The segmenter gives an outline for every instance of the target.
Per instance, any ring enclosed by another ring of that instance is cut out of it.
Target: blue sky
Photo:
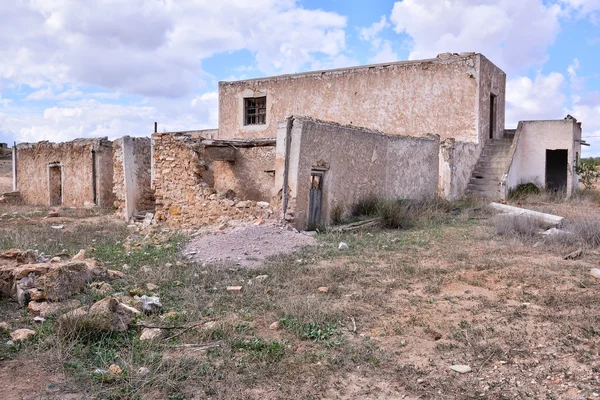
[[[315,0],[219,0],[98,0],[90,3],[73,0],[2,0],[0,9],[0,142],[51,140],[62,141],[77,137],[139,135],[150,134],[156,120],[161,131],[210,128],[217,127],[218,111],[217,81],[229,80],[380,62],[435,57],[438,53],[472,51],[481,52],[507,72],[507,127],[515,126],[518,120],[563,118],[568,112],[583,122],[584,135],[593,146],[585,149],[584,155],[600,155],[600,0],[405,0],[401,1]]]

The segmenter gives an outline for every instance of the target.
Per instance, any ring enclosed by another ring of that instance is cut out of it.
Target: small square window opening
[[[255,98],[248,98],[244,99],[244,125],[261,125],[266,124],[266,97],[257,97]]]

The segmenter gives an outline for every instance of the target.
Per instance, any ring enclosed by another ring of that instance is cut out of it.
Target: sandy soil
[[[12,161],[8,160],[0,159],[0,194],[3,193],[12,191]]]

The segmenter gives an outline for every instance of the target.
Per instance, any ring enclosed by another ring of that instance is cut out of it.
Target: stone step
[[[471,178],[469,182],[469,184],[471,184],[477,186],[499,186],[500,184],[500,179],[494,178],[479,178],[481,179],[475,178]]]

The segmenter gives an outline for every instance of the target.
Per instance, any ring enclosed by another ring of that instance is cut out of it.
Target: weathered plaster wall
[[[96,175],[97,203],[101,206],[110,206],[114,199],[112,192],[112,143],[105,138],[100,139],[77,139],[71,142],[59,143],[53,143],[45,141],[37,143],[24,143],[16,145],[17,165],[17,188],[20,192],[23,200],[26,204],[49,206],[49,181],[48,164],[60,163],[62,170],[62,191],[63,205],[79,207],[93,205],[93,184],[92,149],[96,155]]]
[[[118,210],[117,213],[125,219],[129,219],[134,213],[142,211],[154,211],[155,204],[154,191],[151,186],[151,142],[150,138],[125,136],[125,137],[115,140],[113,144],[114,166],[114,186],[113,190],[116,197],[115,204]]]
[[[289,188],[288,219],[293,217],[295,226],[299,229],[306,229],[309,204],[310,174],[314,166],[326,166],[323,183],[322,214],[325,223],[329,223],[331,212],[336,205],[347,211],[360,199],[369,196],[374,196],[393,199],[404,198],[418,199],[435,197],[438,189],[438,159],[439,137],[422,138],[391,136],[378,132],[305,118],[295,118],[289,135],[286,123],[281,123],[278,136],[276,183],[275,192],[280,194],[286,178],[285,167],[286,153],[289,160],[287,183]]]
[[[508,189],[513,188],[519,184],[532,182],[541,187],[546,187],[546,150],[553,150],[564,149],[568,150],[567,194],[570,195],[578,186],[578,178],[575,172],[575,164],[576,152],[581,158],[581,144],[575,140],[581,140],[581,127],[573,120],[549,120],[547,121],[521,121],[517,131],[518,141],[508,175],[506,183]]]
[[[207,153],[207,149],[202,145],[202,135],[191,133],[157,133],[152,136],[153,146],[153,183],[156,199],[156,220],[165,221],[171,226],[186,227],[222,223],[232,220],[254,221],[258,218],[268,218],[274,214],[268,205],[245,199],[224,190],[219,190],[213,186],[215,181],[224,181],[219,176],[219,169],[215,172],[212,160]],[[233,174],[234,181],[239,178]],[[239,169],[233,168],[234,173]]]
[[[429,60],[404,62],[326,71],[315,72],[236,82],[219,82],[220,96],[220,138],[275,137],[278,121],[290,115],[305,115],[346,125],[361,126],[395,135],[422,136],[429,134],[438,134],[442,139],[451,138],[462,141],[477,142],[480,121],[478,111],[480,86],[478,69],[480,65],[481,56],[473,53],[469,53],[459,56],[445,56]],[[267,95],[267,121],[266,125],[243,126],[243,105],[245,97],[258,97]]]

